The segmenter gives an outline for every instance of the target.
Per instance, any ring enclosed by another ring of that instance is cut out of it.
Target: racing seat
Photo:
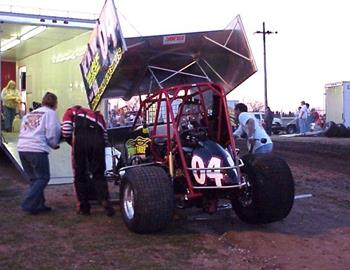
[[[152,139],[152,140],[154,147],[153,149],[157,152],[160,157],[165,157],[167,153],[167,148],[166,150],[167,144],[167,124],[159,124],[161,125],[157,125],[156,132],[156,136],[158,136]],[[173,128],[172,123],[170,123],[170,138],[173,138],[174,133],[174,129]]]

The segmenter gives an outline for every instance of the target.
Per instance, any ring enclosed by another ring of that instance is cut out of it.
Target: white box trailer
[[[350,81],[340,81],[342,82],[331,83],[325,84],[325,100],[326,120],[327,122],[332,121],[336,123],[336,124],[341,123],[345,125],[346,127],[350,127]]]

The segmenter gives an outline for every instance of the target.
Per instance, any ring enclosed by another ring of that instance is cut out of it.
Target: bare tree
[[[249,101],[245,104],[247,104],[249,110],[255,112],[263,111],[264,109],[264,104],[262,102],[258,101]]]

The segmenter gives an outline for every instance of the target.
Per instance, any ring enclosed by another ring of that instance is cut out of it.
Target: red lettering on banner
[[[185,35],[173,35],[169,36],[164,36],[163,39],[163,45],[179,44],[184,43],[185,43]]]

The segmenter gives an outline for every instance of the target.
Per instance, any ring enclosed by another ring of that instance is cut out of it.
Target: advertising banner
[[[116,70],[126,48],[125,42],[122,33],[115,6],[113,0],[107,0],[96,23],[95,27],[91,35],[87,48],[80,65],[89,105],[91,109],[96,110],[107,87],[113,74]]]

